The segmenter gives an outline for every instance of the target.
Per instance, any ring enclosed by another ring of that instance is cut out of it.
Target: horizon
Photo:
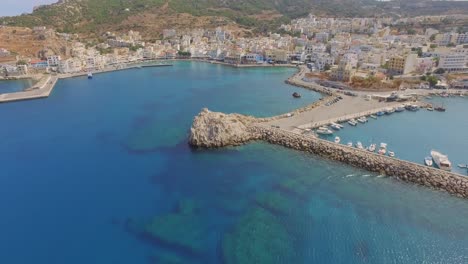
[[[19,1],[11,0],[3,0],[6,1],[2,4],[2,8],[0,10],[0,17],[7,16],[13,16],[20,15],[24,13],[30,13],[32,12],[34,7],[39,5],[50,4],[57,2],[57,0],[23,0]]]

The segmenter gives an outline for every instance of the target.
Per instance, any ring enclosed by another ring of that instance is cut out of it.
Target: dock
[[[25,90],[25,91],[13,93],[1,94],[0,97],[0,103],[12,102],[17,101],[44,98],[48,97],[51,93],[58,79],[58,76],[45,76],[39,80],[39,82],[32,87]]]

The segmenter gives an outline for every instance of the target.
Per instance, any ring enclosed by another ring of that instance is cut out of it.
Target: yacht
[[[352,147],[353,145],[353,143],[352,142],[348,142],[347,145],[348,147]]]
[[[339,144],[341,140],[340,137],[336,136],[334,142],[338,144]]]
[[[371,144],[368,149],[370,152],[375,152],[376,148],[376,144]]]
[[[341,129],[345,127],[344,126],[340,124],[333,122],[330,123],[330,124],[335,126]]]
[[[382,155],[385,155],[387,152],[387,144],[385,143],[381,143],[380,146],[378,153]]]
[[[88,80],[89,79],[92,79],[93,77],[93,75],[90,71],[87,75]]]
[[[358,124],[356,120],[354,119],[352,119],[348,121],[348,124],[352,126],[356,126]]]
[[[389,115],[395,112],[395,109],[393,108],[388,108],[387,110],[386,108],[385,114]]]
[[[376,119],[377,119],[377,116],[375,115],[370,115],[371,118]]]
[[[364,148],[361,142],[359,140],[356,144],[356,148],[360,149],[364,149]]]
[[[335,130],[340,130],[341,128],[342,127],[337,124],[333,123],[332,124],[331,122],[330,127]]]
[[[431,106],[430,106],[428,107],[427,108],[428,111],[432,111],[435,109]]]
[[[433,162],[432,157],[426,157],[424,160],[425,165],[431,167],[433,166]]]
[[[380,111],[375,114],[378,116],[383,116],[385,113],[386,112]]]
[[[446,155],[444,155],[441,153],[434,150],[432,150],[431,153],[432,158],[434,162],[437,166],[440,169],[448,171],[451,171],[452,164],[451,163]]]
[[[318,134],[325,135],[329,135],[333,134],[333,131],[326,127],[320,127],[320,128],[316,130],[317,135]]]
[[[357,121],[361,123],[365,123],[368,122],[367,118],[364,116],[357,119]]]
[[[393,151],[389,151],[388,154],[390,157],[395,157],[395,153]]]

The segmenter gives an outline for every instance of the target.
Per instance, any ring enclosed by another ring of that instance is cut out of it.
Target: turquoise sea
[[[283,81],[295,71],[287,68],[239,69],[202,63],[178,62],[172,67],[132,70],[96,75],[92,81],[82,78],[60,80],[49,99],[1,104],[0,155],[1,164],[0,185],[0,263],[18,264],[149,263],[468,263],[468,204],[465,200],[333,162],[311,155],[259,142],[240,147],[212,150],[193,150],[187,144],[187,134],[194,116],[205,106],[212,110],[266,116],[277,114],[308,104],[320,98],[319,94],[286,85]],[[457,99],[450,99],[446,116],[447,135],[428,135],[430,143],[441,142],[441,146],[451,146],[467,138],[459,130],[461,123],[451,105],[457,103],[466,110],[468,105]],[[382,138],[400,154],[419,159],[419,145],[423,140],[397,146],[397,136]],[[396,128],[413,114],[405,113],[374,121],[379,126],[394,131],[408,132],[409,127]],[[361,131],[363,140],[380,135],[371,128],[372,120],[368,125],[342,131],[346,133]],[[415,118],[411,124],[418,127],[425,125],[431,119]],[[441,149],[454,158],[466,150]],[[290,95],[296,91],[304,96],[296,101]]]

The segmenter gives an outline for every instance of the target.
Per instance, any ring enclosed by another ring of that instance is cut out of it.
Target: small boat
[[[361,117],[356,120],[361,123],[365,123],[368,122],[367,118],[365,117]]]
[[[368,149],[368,151],[373,152],[375,152],[376,148],[376,144],[371,144]]]
[[[348,147],[352,147],[353,145],[353,143],[352,142],[348,142],[347,145]]]
[[[331,122],[330,127],[335,130],[340,130],[341,128],[342,127],[337,124],[332,123]]]
[[[405,106],[405,110],[406,109],[410,111],[414,111],[412,112],[417,111],[419,110],[419,106],[417,105],[409,105]]]
[[[315,133],[322,135],[329,135],[333,134],[333,131],[329,129],[326,127],[321,127],[315,131],[317,132]]]
[[[395,153],[393,151],[389,151],[388,154],[390,157],[395,157]]]
[[[386,112],[380,111],[375,114],[378,116],[383,116],[385,113]]]
[[[386,108],[385,114],[390,115],[395,112],[395,109],[393,108],[388,108],[387,110]]]
[[[381,143],[380,146],[378,153],[382,155],[385,155],[387,151],[387,144],[385,143]]]
[[[402,106],[397,107],[395,108],[395,112],[402,112],[406,109]]]
[[[377,116],[375,115],[370,115],[371,118],[376,119],[377,119]]]
[[[348,121],[348,124],[352,126],[356,126],[358,124],[356,120],[354,119],[352,119]]]
[[[444,112],[447,110],[442,106],[438,106],[433,109],[436,111],[440,112]]]
[[[356,148],[360,149],[364,149],[364,148],[361,142],[359,140],[356,144]]]
[[[458,167],[461,168],[468,168],[468,164],[458,164]]]
[[[339,144],[341,140],[340,137],[336,136],[334,142],[338,144]]]
[[[428,111],[432,111],[435,109],[431,106],[430,106],[428,107],[427,108]]]
[[[333,122],[330,123],[330,124],[340,128],[340,129],[344,128],[344,126],[340,124]]]
[[[87,75],[88,80],[89,79],[92,79],[93,77],[93,75],[90,71]]]
[[[295,98],[301,98],[301,95],[299,93],[295,92],[291,95]]]
[[[440,170],[441,169],[447,171],[451,171],[452,165],[448,158],[448,156],[444,155],[441,153],[434,150],[432,150],[431,153],[432,158],[434,162]]]
[[[431,167],[433,166],[433,162],[432,157],[426,157],[424,160],[424,164],[427,166]]]

